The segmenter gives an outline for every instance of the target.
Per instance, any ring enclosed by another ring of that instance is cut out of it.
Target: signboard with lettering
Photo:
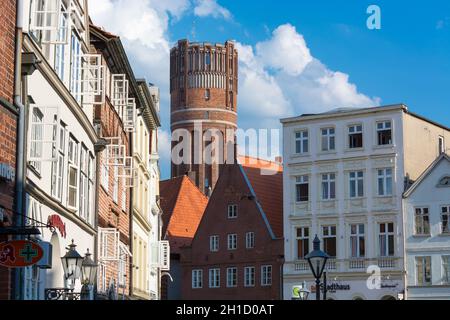
[[[351,289],[350,284],[331,283],[328,283],[327,286],[327,292],[335,293],[337,291],[346,291]],[[312,284],[310,288],[312,293],[315,293],[316,291],[316,286]],[[323,283],[321,283],[320,285],[320,289],[323,293]]]
[[[14,268],[30,266],[36,264],[42,258],[43,254],[43,249],[36,243],[31,241],[21,240],[17,240],[15,241],[11,241],[0,243],[0,265],[11,268]]]

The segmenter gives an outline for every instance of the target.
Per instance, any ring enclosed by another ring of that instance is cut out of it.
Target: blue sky
[[[377,104],[405,103],[413,111],[450,127],[450,1],[441,0],[415,1],[368,1],[360,0],[282,1],[188,0],[168,0],[163,2],[155,0],[90,0],[91,14],[94,22],[120,35],[134,67],[136,76],[143,77],[161,87],[162,149],[161,169],[163,179],[170,176],[167,145],[169,125],[168,66],[168,50],[178,39],[187,38],[198,41],[221,42],[232,39],[238,43],[240,58],[239,125],[244,128],[279,128],[278,119],[306,112],[327,110],[334,107],[357,106],[364,107]],[[369,30],[366,26],[367,6],[377,4],[381,10],[381,30]],[[279,44],[292,49],[292,56],[277,49]],[[130,24],[123,16],[128,14],[135,21]],[[115,17],[121,21],[112,23]]]

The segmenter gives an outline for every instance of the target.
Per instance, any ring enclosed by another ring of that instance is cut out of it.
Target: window
[[[95,209],[95,187],[94,182],[96,173],[95,170],[95,161],[94,157],[92,153],[89,153],[89,170],[88,175],[89,179],[88,188],[88,196],[87,205],[89,209],[88,208],[86,219],[90,224],[93,224],[92,218],[95,217],[90,213],[94,213]]]
[[[445,141],[443,136],[439,136],[438,148],[439,154],[441,154],[446,152],[445,145]]]
[[[205,92],[205,100],[210,100],[211,94],[210,93],[210,89],[206,89]]]
[[[64,176],[65,151],[65,141],[66,131],[65,127],[62,123],[59,129],[60,138],[59,136],[58,157],[57,162],[52,162],[52,177],[51,192],[52,196],[61,201],[62,201],[63,186]]]
[[[228,218],[230,219],[237,218],[238,206],[235,204],[231,204],[233,205],[228,205]]]
[[[41,158],[43,154],[43,142],[42,144],[43,136],[43,125],[42,127],[43,119],[43,115],[41,111],[37,108],[33,108],[32,120],[31,129],[30,154],[31,158]],[[36,171],[40,172],[41,168],[41,162],[33,162],[35,161],[29,163]]]
[[[247,232],[246,235],[246,249],[250,249],[254,248],[255,244],[255,236],[254,232]]]
[[[196,269],[198,270],[192,270],[192,288],[195,289],[202,288],[203,282],[203,270],[202,270]]]
[[[211,64],[211,54],[210,52],[206,52],[205,55],[205,63],[207,70],[210,70]]]
[[[296,177],[296,201],[298,202],[302,202],[309,201],[309,176],[305,175],[303,176]]]
[[[356,172],[351,172],[349,173],[350,183],[350,198],[364,197],[364,189],[363,185],[364,179],[364,172],[362,171],[354,171]]]
[[[335,150],[335,129],[333,128],[324,128],[326,129],[321,129],[322,138],[321,141],[322,141],[321,146],[322,151],[330,151]]]
[[[304,259],[304,258],[309,252],[309,228],[307,227],[301,227],[296,229],[296,233],[297,253],[297,259]]]
[[[392,194],[392,170],[391,168],[387,168],[385,169],[379,169],[378,172],[378,195],[381,196],[391,196]]]
[[[81,46],[79,36],[74,32],[72,32],[71,41],[71,66],[70,73],[71,71],[70,78],[70,90],[76,100],[81,103],[80,87],[81,83]]]
[[[395,252],[394,251],[394,223],[380,223],[379,226],[379,253],[381,257],[394,256]]]
[[[419,208],[415,208],[415,234],[418,235],[428,235],[430,234],[429,215],[429,209],[426,207],[417,207]]]
[[[365,228],[364,224],[354,224],[350,225],[350,247],[351,257],[353,258],[357,258],[364,257],[365,255]]]
[[[363,140],[362,125],[354,125],[348,127],[349,141],[349,148],[351,149],[358,148],[362,148],[363,146]]]
[[[118,285],[119,287],[123,287],[126,286],[126,259],[127,255],[121,255],[120,259],[119,260],[118,280]]]
[[[255,267],[245,267],[244,270],[244,286],[247,287],[254,287],[255,285]]]
[[[103,159],[104,162],[102,163],[101,168],[101,184],[107,193],[109,189],[109,167],[106,163],[106,159]]]
[[[237,234],[228,234],[228,250],[233,250],[237,249]]]
[[[216,268],[212,269],[209,269],[209,288],[219,288],[220,286],[220,269]]]
[[[64,82],[65,60],[65,50],[66,46],[63,42],[67,40],[67,18],[65,14],[60,14],[60,26],[57,37],[60,43],[56,45],[55,50],[55,70],[59,78]],[[63,7],[62,11],[64,12],[66,11]]]
[[[448,285],[449,283],[450,285],[450,256],[442,256],[443,270],[443,283]]]
[[[432,281],[431,280],[431,257],[429,256],[426,256],[422,257],[416,257],[416,263],[417,281],[417,285],[420,286],[426,286],[431,285]]]
[[[261,286],[271,286],[272,284],[272,267],[271,265],[261,266]]]
[[[336,230],[336,226],[323,226],[322,228],[323,244],[323,250],[331,257],[336,257],[337,247]]]
[[[80,188],[79,197],[79,206],[80,210],[79,211],[81,218],[86,220],[86,216],[89,209],[88,203],[87,201],[89,197],[88,194],[88,185],[89,181],[88,177],[89,155],[87,148],[83,144],[80,150],[80,179],[79,184]]]
[[[77,208],[78,190],[78,143],[73,136],[69,136],[69,146],[68,155],[69,159],[68,178],[68,207],[75,209]]]
[[[237,287],[237,268],[235,267],[229,267],[231,268],[227,268],[227,287]]]
[[[308,131],[304,130],[305,131],[300,131],[295,133],[295,153],[298,154],[308,153],[309,145]]]
[[[118,202],[119,184],[119,177],[118,179],[119,171],[119,167],[117,161],[118,160],[115,160],[116,164],[113,167],[113,193],[112,197],[114,202],[117,204]]]
[[[210,236],[210,251],[213,252],[217,252],[219,249],[219,236],[217,235],[212,235],[214,236]]]
[[[335,188],[335,175],[334,173],[330,173],[328,174],[323,174],[322,177],[322,199],[325,200],[330,200],[335,199],[336,195]]]
[[[388,145],[392,144],[392,125],[391,121],[385,121],[381,122],[377,122],[377,129],[378,145]]]
[[[441,207],[441,213],[442,233],[450,233],[449,221],[450,219],[450,206],[445,206]]]

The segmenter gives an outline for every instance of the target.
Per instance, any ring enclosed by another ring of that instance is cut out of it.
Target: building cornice
[[[237,112],[232,111],[227,109],[218,108],[214,108],[206,107],[208,108],[196,107],[187,107],[184,109],[176,110],[171,112],[171,116],[172,115],[180,113],[185,113],[197,111],[209,111],[218,112],[229,113],[234,115],[237,116]]]
[[[181,121],[173,122],[171,125],[172,129],[175,126],[179,125],[188,124],[204,124],[202,123],[209,124],[220,124],[230,126],[236,128],[237,128],[237,125],[235,123],[227,121],[215,120],[185,120]]]

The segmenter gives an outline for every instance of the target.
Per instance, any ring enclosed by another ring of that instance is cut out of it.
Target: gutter
[[[24,192],[25,180],[25,107],[22,102],[21,91],[22,70],[21,66],[22,62],[22,46],[23,36],[22,32],[23,28],[23,0],[17,0],[16,7],[16,19],[15,52],[14,81],[14,104],[18,111],[17,135],[16,158],[16,175],[14,209],[20,216],[16,214],[14,216],[14,225],[19,228],[24,226],[24,216],[25,212],[23,208],[25,200]],[[18,268],[13,271],[14,279],[11,284],[13,285],[11,298],[14,300],[23,300],[24,298],[23,282],[22,281],[24,268]],[[17,239],[21,238],[19,235]]]

